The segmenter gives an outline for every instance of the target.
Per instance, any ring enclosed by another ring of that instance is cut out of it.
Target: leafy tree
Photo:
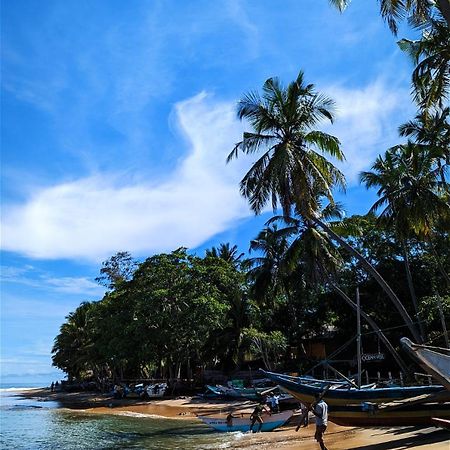
[[[133,274],[137,267],[137,262],[132,257],[129,252],[119,252],[104,262],[100,271],[100,276],[94,279],[100,284],[111,290],[119,287],[124,282],[131,280]]]
[[[264,365],[267,370],[272,370],[276,366],[287,347],[287,340],[281,331],[272,331],[269,333],[262,332],[252,328],[245,329],[245,338],[251,343],[250,348],[253,353],[262,359]]]

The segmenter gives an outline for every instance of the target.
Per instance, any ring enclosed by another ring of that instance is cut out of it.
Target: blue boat
[[[299,377],[293,377],[286,375],[270,372],[262,371],[265,375],[302,403],[309,404],[314,402],[316,394],[322,394],[326,385],[331,384],[331,386],[324,395],[324,400],[330,405],[342,406],[366,403],[373,403],[378,404],[401,399],[405,399],[427,394],[435,394],[446,389],[441,385],[434,385],[403,387],[399,386],[378,388],[374,387],[362,387],[358,389],[349,385],[344,385],[341,383],[331,383]]]
[[[228,420],[224,417],[198,416],[204,423],[220,432],[249,432],[251,423],[250,415],[248,413],[246,416],[240,417],[234,417]],[[293,411],[285,411],[277,414],[267,415],[263,415],[263,423],[260,431],[266,432],[274,430],[274,429],[283,425],[291,418]],[[254,426],[255,431],[259,429],[259,424],[257,422]]]

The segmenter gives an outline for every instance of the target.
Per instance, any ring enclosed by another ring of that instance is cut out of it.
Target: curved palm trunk
[[[449,26],[450,28],[450,0],[439,0],[437,1],[438,7],[439,9]]]
[[[311,219],[314,223],[322,228],[331,238],[335,240],[357,259],[362,265],[375,279],[391,300],[397,309],[411,333],[411,334],[416,341],[421,343],[423,342],[409,314],[401,302],[391,288],[369,261],[365,258],[355,249],[350,245],[341,237],[332,231],[330,227],[320,220],[312,216]]]
[[[405,269],[407,277],[408,286],[413,304],[415,313],[416,319],[418,323],[420,332],[423,340],[425,340],[425,332],[423,324],[420,317],[418,306],[417,298],[414,286],[411,272],[410,268],[408,251],[407,246],[405,240],[402,239],[401,243],[404,257]]]
[[[380,339],[385,345],[388,350],[394,358],[403,372],[406,373],[409,371],[406,365],[398,353],[387,338],[382,331],[371,317],[360,308],[360,314],[377,334]],[[357,309],[357,305],[329,278],[328,280],[333,289],[356,311]]]

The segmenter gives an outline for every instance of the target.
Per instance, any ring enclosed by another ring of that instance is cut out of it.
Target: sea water
[[[154,416],[150,417],[140,414],[108,415],[95,414],[61,408],[57,402],[34,399],[25,399],[17,395],[18,389],[0,389],[0,448],[7,450],[13,449],[36,450],[70,450],[159,449],[163,450],[180,449],[180,450],[205,449],[252,448],[251,436],[243,433],[216,433],[197,420],[171,419]]]

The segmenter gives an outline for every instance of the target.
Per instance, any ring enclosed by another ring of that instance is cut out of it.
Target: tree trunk
[[[431,239],[431,238],[428,239],[429,245],[430,247],[434,257],[435,257],[439,270],[444,278],[448,287],[450,287],[450,278],[449,276],[442,265],[438,254]]]
[[[350,245],[341,237],[331,230],[330,227],[320,220],[312,216],[311,220],[317,225],[324,229],[331,238],[335,240],[356,258],[362,265],[375,279],[391,300],[396,307],[415,340],[420,343],[424,343],[423,342],[407,311],[401,302],[391,288],[383,278],[367,259],[362,256],[359,252]]]
[[[382,331],[371,317],[360,308],[360,314],[377,334],[380,339],[385,345],[388,350],[394,358],[403,372],[406,374],[409,371],[406,365],[398,353],[387,338]],[[334,290],[356,311],[357,310],[357,306],[330,278],[329,281]]]
[[[438,8],[442,14],[444,18],[449,26],[450,28],[450,0],[437,0]]]
[[[414,308],[416,318],[423,341],[425,341],[425,334],[424,327],[421,320],[419,312],[417,298],[414,286],[411,272],[410,268],[408,250],[406,243],[403,238],[401,241],[404,259],[406,275],[407,275],[407,280],[410,293]]]

